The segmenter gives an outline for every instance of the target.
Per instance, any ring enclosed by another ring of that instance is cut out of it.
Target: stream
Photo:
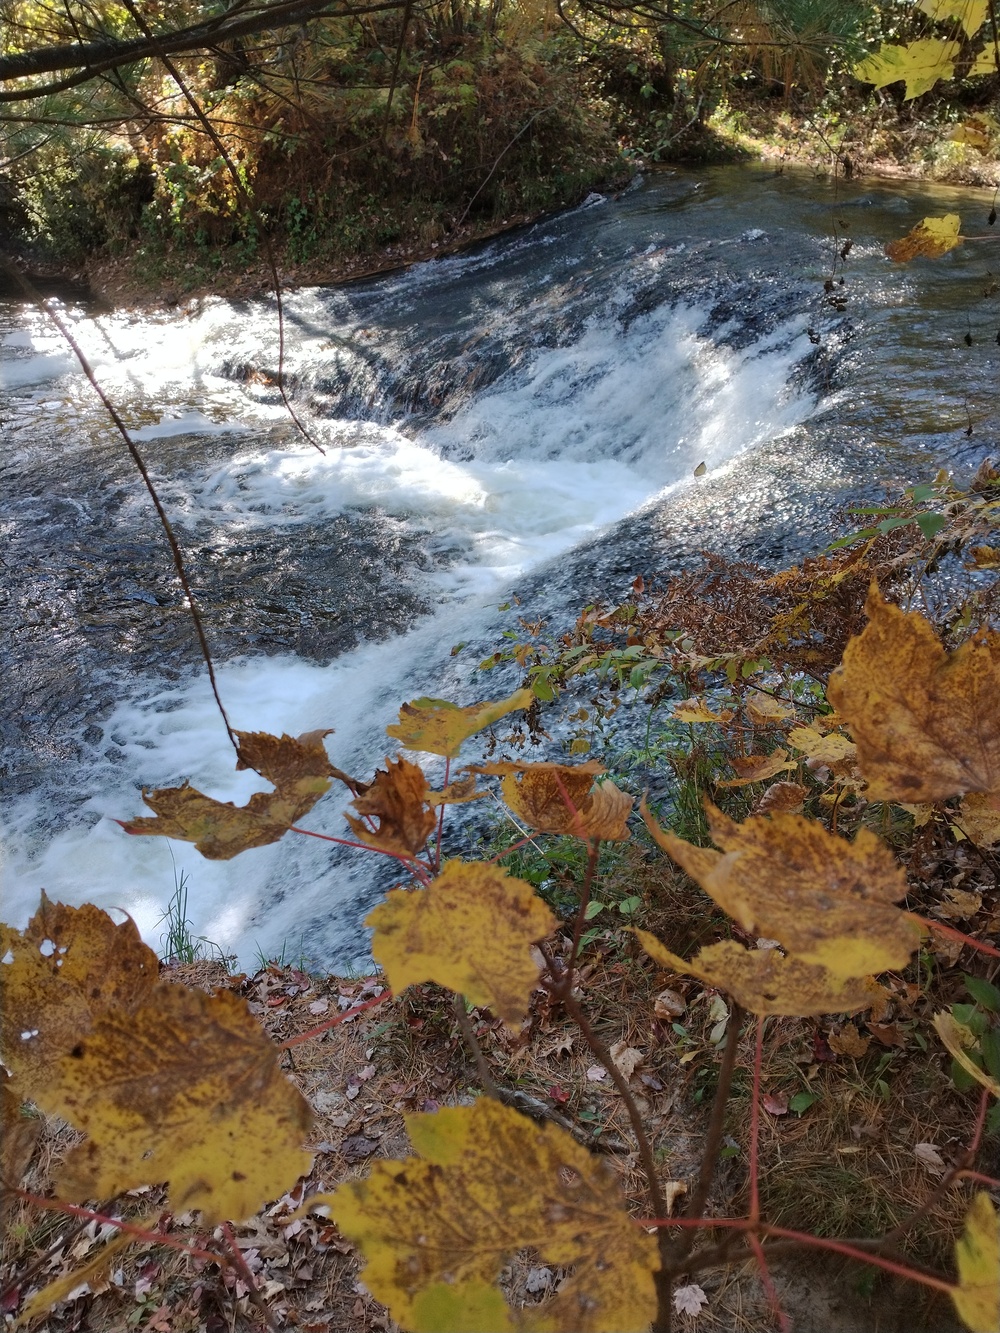
[[[295,733],[328,726],[332,762],[365,777],[390,750],[383,731],[403,701],[427,693],[460,701],[500,697],[518,682],[512,674],[473,672],[521,615],[567,625],[590,600],[622,598],[636,575],[684,568],[709,549],[775,566],[821,548],[835,534],[834,511],[948,469],[965,478],[997,448],[1000,307],[989,289],[990,245],[965,244],[939,261],[892,266],[881,248],[928,213],[959,212],[968,235],[986,235],[991,192],[909,183],[819,181],[804,172],[731,167],[663,173],[468,251],[365,282],[286,294],[286,375],[290,396],[324,453],[295,433],[276,388],[277,340],[273,301],[202,300],[162,314],[102,313],[67,297],[63,308],[105,388],[134,432],[183,546],[219,667],[220,688],[236,728]],[[0,522],[3,534],[3,918],[22,926],[44,889],[55,899],[126,909],[156,948],[166,905],[183,874],[193,929],[250,966],[258,953],[336,970],[366,965],[365,912],[388,886],[378,859],[295,835],[227,862],[206,862],[187,844],[126,836],[114,820],[144,813],[139,789],[189,781],[212,796],[241,803],[267,784],[235,769],[162,535],[139,477],[68,347],[43,313],[0,299]],[[308,828],[340,835],[343,800],[334,792],[309,815]],[[846,236],[854,245],[825,291]]]

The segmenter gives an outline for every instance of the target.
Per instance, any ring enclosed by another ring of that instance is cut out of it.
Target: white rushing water
[[[333,727],[328,743],[335,764],[366,776],[389,749],[383,730],[405,698],[443,691],[451,644],[482,634],[516,578],[562,559],[666,489],[690,484],[694,467],[725,468],[742,452],[789,429],[812,411],[815,400],[788,387],[792,367],[808,349],[804,318],[795,317],[740,351],[702,333],[704,309],[665,304],[624,323],[612,298],[557,345],[538,345],[493,384],[470,397],[447,419],[430,423],[309,418],[325,454],[289,435],[273,393],[221,374],[221,360],[249,354],[274,332],[264,318],[213,300],[197,315],[152,321],[118,316],[75,324],[107,390],[124,404],[179,529],[210,533],[216,549],[257,530],[320,523],[336,515],[375,508],[404,520],[454,557],[425,577],[433,610],[406,634],[357,648],[326,666],[291,658],[251,657],[223,664],[219,682],[235,727],[281,733]],[[343,946],[364,957],[356,917],[371,871],[359,854],[331,856],[327,845],[295,836],[224,863],[205,861],[187,844],[126,836],[114,821],[141,813],[138,786],[174,785],[183,778],[219,799],[241,802],[264,785],[255,774],[238,773],[203,674],[177,682],[123,679],[114,715],[99,722],[120,753],[118,762],[80,762],[70,778],[80,796],[75,818],[54,831],[45,824],[45,794],[16,802],[5,813],[4,918],[22,925],[44,887],[52,897],[126,909],[155,948],[176,875],[188,876],[193,929],[250,965],[256,952],[329,959]],[[33,317],[6,335],[0,369],[17,420],[80,422],[75,442],[84,468],[87,438],[104,429],[83,378],[51,329]],[[358,333],[365,312],[333,329],[318,327],[325,309],[306,292],[290,300],[290,366],[314,375]],[[176,478],[160,469],[158,449],[174,436],[234,432],[228,451]],[[418,305],[433,266],[424,265],[393,281],[396,294]],[[309,828],[340,834],[339,799],[327,798],[309,817]],[[138,487],[129,503],[145,504]]]

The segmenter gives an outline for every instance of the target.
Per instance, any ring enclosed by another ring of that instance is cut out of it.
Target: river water
[[[689,565],[704,548],[775,564],[820,547],[833,535],[835,508],[948,467],[964,476],[997,446],[998,304],[989,291],[990,245],[967,243],[942,260],[897,268],[881,248],[928,212],[960,211],[967,233],[988,235],[989,194],[927,186],[817,181],[807,174],[727,168],[659,175],[482,247],[369,282],[287,295],[288,385],[324,454],[295,434],[277,394],[274,305],[211,299],[160,315],[101,314],[67,301],[66,311],[103,384],[133,428],[183,543],[219,664],[222,691],[236,727],[295,733],[330,725],[333,762],[363,776],[387,753],[383,729],[404,699],[427,693],[463,700],[498,696],[517,681],[472,670],[515,622],[497,606],[518,595],[520,614],[569,622],[588,600],[621,597],[635,576]],[[183,871],[194,929],[250,964],[258,950],[336,968],[365,962],[364,913],[386,885],[369,858],[294,836],[226,863],[206,862],[186,844],[127,837],[113,820],[143,813],[138,789],[188,780],[216,797],[242,802],[264,783],[236,771],[147,495],[71,354],[44,315],[0,302],[0,415],[4,581],[4,918],[23,924],[43,887],[54,897],[127,909],[155,948],[161,913]],[[340,801],[329,797],[309,816],[312,829],[341,834]],[[845,266],[833,260],[848,235],[854,242]]]

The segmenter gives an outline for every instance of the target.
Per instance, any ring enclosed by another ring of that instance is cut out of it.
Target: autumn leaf
[[[559,923],[528,882],[509,876],[498,866],[481,862],[464,862],[456,859],[446,862],[442,871],[425,889],[391,891],[365,921],[373,929],[372,952],[396,994],[410,985],[430,980],[491,1009],[512,1027],[527,1014],[531,992],[538,980],[539,968],[531,955],[529,945],[550,935]]]
[[[598,762],[592,760],[576,766],[548,762],[532,763],[499,762],[476,766],[475,772],[502,777],[503,799],[515,816],[532,828],[542,832],[571,835],[586,839],[624,840],[630,836],[626,822],[635,800],[609,781],[594,786],[594,779],[605,771]]]
[[[41,1117],[36,1114],[22,1114],[22,1098],[8,1073],[0,1068],[0,1155],[0,1223],[14,1199],[13,1191],[17,1189],[28,1166],[43,1123]]]
[[[745,710],[750,721],[757,727],[773,726],[785,721],[794,716],[794,708],[778,699],[758,691],[754,691],[745,700]]]
[[[934,1015],[934,1026],[940,1038],[952,1056],[971,1077],[988,1089],[995,1096],[1000,1097],[1000,1082],[993,1078],[970,1058],[969,1051],[977,1049],[979,1044],[973,1032],[966,1026],[958,1021],[950,1012],[942,1011]]]
[[[800,783],[784,781],[780,781],[769,786],[757,801],[751,812],[756,815],[800,812],[808,795],[808,789]]]
[[[644,804],[641,813],[656,842],[689,874],[722,909],[750,933],[778,941],[796,960],[826,968],[833,978],[845,980],[906,965],[919,942],[921,927],[892,905],[906,894],[906,876],[889,849],[868,829],[860,829],[853,844],[829,832],[818,822],[793,813],[749,818],[742,824],[735,823],[709,802],[705,802],[712,839],[723,851],[699,847],[659,828]]]
[[[729,761],[739,776],[733,779],[717,781],[716,786],[723,788],[734,788],[764,781],[780,772],[797,767],[794,762],[788,762],[788,753],[780,748],[769,754],[753,754],[745,756],[732,756]]]
[[[708,985],[726,991],[744,1008],[758,1015],[818,1016],[825,1014],[858,1012],[872,1004],[867,978],[837,978],[825,968],[783,956],[777,948],[747,950],[734,941],[724,941],[703,949],[689,962],[670,952],[652,933],[635,929],[643,949],[661,966],[675,972],[696,976]]]
[[[483,798],[489,794],[486,790],[477,789],[474,774],[469,774],[450,783],[441,790],[429,792],[427,798],[429,804],[433,807],[439,807],[443,805],[465,803]]]
[[[926,217],[903,237],[886,244],[885,251],[888,257],[895,262],[908,262],[916,258],[938,258],[956,247],[962,240],[960,233],[961,220],[959,214],[948,214],[940,217]]]
[[[17,1326],[26,1324],[48,1312],[55,1303],[66,1300],[72,1291],[84,1283],[90,1282],[105,1272],[114,1256],[137,1239],[131,1232],[118,1231],[87,1262],[64,1273],[30,1296],[20,1313]],[[148,1217],[136,1219],[133,1225],[146,1226],[155,1225],[156,1213]]]
[[[995,74],[998,69],[998,60],[996,47],[991,44],[978,53],[968,72],[968,77],[979,76],[989,76]]]
[[[861,635],[848,642],[841,665],[830,677],[827,695],[848,724],[858,746],[858,764],[867,780],[870,799],[917,803],[938,801],[959,793],[1000,791],[1000,635],[984,631],[951,653],[945,651],[927,620],[917,612],[906,612],[884,601],[873,583],[865,606],[870,622]]]
[[[112,1010],[128,1017],[147,1000],[158,980],[159,963],[155,953],[143,943],[130,917],[118,926],[105,912],[90,904],[75,908],[52,902],[43,892],[40,906],[23,933],[0,923],[0,966],[0,1057],[17,1082],[18,1091],[24,1098],[33,1098],[49,1084],[52,1066],[90,1032],[97,1018]]]
[[[141,817],[131,821],[119,821],[126,832],[136,835],[159,835],[192,842],[206,859],[230,859],[242,851],[276,842],[311,808],[329,788],[333,775],[350,783],[350,779],[332,767],[322,741],[327,731],[313,731],[296,738],[258,733],[238,732],[238,769],[253,769],[275,786],[275,792],[253,794],[245,807],[218,801],[185,784],[180,787],[143,791],[143,802],[153,810],[156,818]]]
[[[987,1193],[978,1191],[966,1216],[963,1234],[956,1242],[956,1260],[959,1278],[958,1286],[952,1291],[952,1298],[959,1316],[973,1333],[995,1333],[1000,1325],[1000,1218]]]
[[[718,712],[709,707],[702,698],[694,698],[676,703],[672,710],[674,718],[684,723],[695,724],[714,722],[727,722],[733,717],[732,711],[724,709]]]
[[[828,1034],[827,1041],[831,1049],[837,1054],[856,1059],[863,1057],[867,1052],[871,1041],[870,1037],[861,1035],[854,1023],[845,1023],[838,1034]]]
[[[986,793],[973,792],[966,795],[961,802],[956,822],[967,838],[980,847],[991,847],[1000,841],[1000,790]]]
[[[793,729],[788,736],[788,741],[793,747],[819,763],[830,766],[851,761],[856,757],[856,746],[848,737],[836,732],[823,733],[815,727],[800,726]]]
[[[399,723],[386,728],[387,734],[400,741],[404,748],[454,758],[458,756],[461,746],[466,739],[512,712],[530,708],[536,700],[531,689],[520,689],[504,700],[479,703],[464,708],[442,699],[422,698],[403,704],[399,712]]]
[[[368,1180],[348,1182],[316,1202],[326,1202],[339,1229],[363,1250],[366,1261],[364,1284],[402,1326],[414,1333],[439,1333],[442,1328],[471,1333],[493,1330],[535,1330],[539,1333],[644,1333],[657,1311],[653,1275],[658,1266],[656,1240],[631,1223],[613,1170],[554,1124],[541,1126],[493,1099],[481,1098],[473,1105],[405,1117],[416,1156],[400,1161],[376,1161]],[[495,1284],[509,1255],[531,1246],[546,1264],[573,1266],[573,1272],[549,1302],[514,1310],[497,1298]]]
[[[142,1185],[169,1181],[169,1207],[176,1212],[200,1208],[204,1224],[250,1217],[266,1202],[284,1193],[311,1168],[312,1155],[302,1149],[311,1119],[307,1103],[279,1069],[278,1052],[240,998],[225,990],[212,995],[177,984],[159,983],[136,1011],[114,1009],[99,1016],[70,1052],[51,1064],[47,1083],[32,1095],[43,1111],[63,1117],[88,1137],[70,1152],[57,1172],[55,1188],[62,1197],[75,1200],[107,1198]],[[35,1021],[44,1035],[47,1017],[41,1011]]]
[[[960,23],[968,37],[973,37],[984,24],[989,9],[989,0],[918,0],[917,8],[921,10],[936,22],[947,22],[953,20]]]
[[[352,831],[358,839],[378,849],[411,858],[421,851],[436,826],[437,816],[428,803],[430,791],[423,769],[403,758],[395,762],[387,760],[386,770],[378,770],[372,784],[352,802],[361,818],[345,815]],[[366,819],[378,819],[377,828],[373,829]]]
[[[955,63],[962,49],[959,42],[928,38],[911,42],[905,45],[883,44],[880,49],[855,66],[852,72],[859,81],[873,84],[877,89],[903,79],[906,83],[905,100],[909,100],[930,90],[938,80],[947,80],[953,78]]]

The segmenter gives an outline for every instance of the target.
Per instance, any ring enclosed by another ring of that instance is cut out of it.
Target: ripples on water
[[[495,695],[507,682],[469,675],[505,625],[495,608],[515,588],[532,616],[568,617],[595,592],[616,597],[635,574],[690,560],[706,545],[777,561],[826,539],[831,503],[933,471],[939,461],[971,467],[995,440],[996,344],[964,345],[967,320],[981,320],[982,260],[966,246],[938,265],[890,270],[880,245],[927,211],[927,190],[834,188],[799,177],[732,169],[659,177],[616,200],[599,199],[468,255],[431,262],[375,282],[288,294],[288,382],[325,455],[293,435],[275,389],[275,336],[272,306],[211,301],[165,317],[71,314],[103,385],[124,409],[182,538],[221,663],[221,686],[236,726],[294,733],[331,724],[334,762],[362,774],[385,753],[384,727],[402,700],[419,693]],[[57,334],[39,315],[0,305],[8,704],[5,915],[23,921],[43,886],[54,896],[127,908],[153,943],[175,871],[164,839],[128,839],[111,820],[139,813],[138,787],[190,780],[219,798],[244,801],[261,780],[238,773],[196,658],[161,537],[127,458]],[[183,843],[171,845],[177,869],[189,874],[194,928],[245,959],[283,947],[329,965],[364,960],[363,909],[378,891],[368,859],[334,856],[310,840],[290,838],[227,863],[207,863]],[[855,237],[842,311],[825,298],[833,216]],[[340,832],[338,802],[328,797],[310,820],[314,829]],[[959,208],[985,211],[971,194]]]

